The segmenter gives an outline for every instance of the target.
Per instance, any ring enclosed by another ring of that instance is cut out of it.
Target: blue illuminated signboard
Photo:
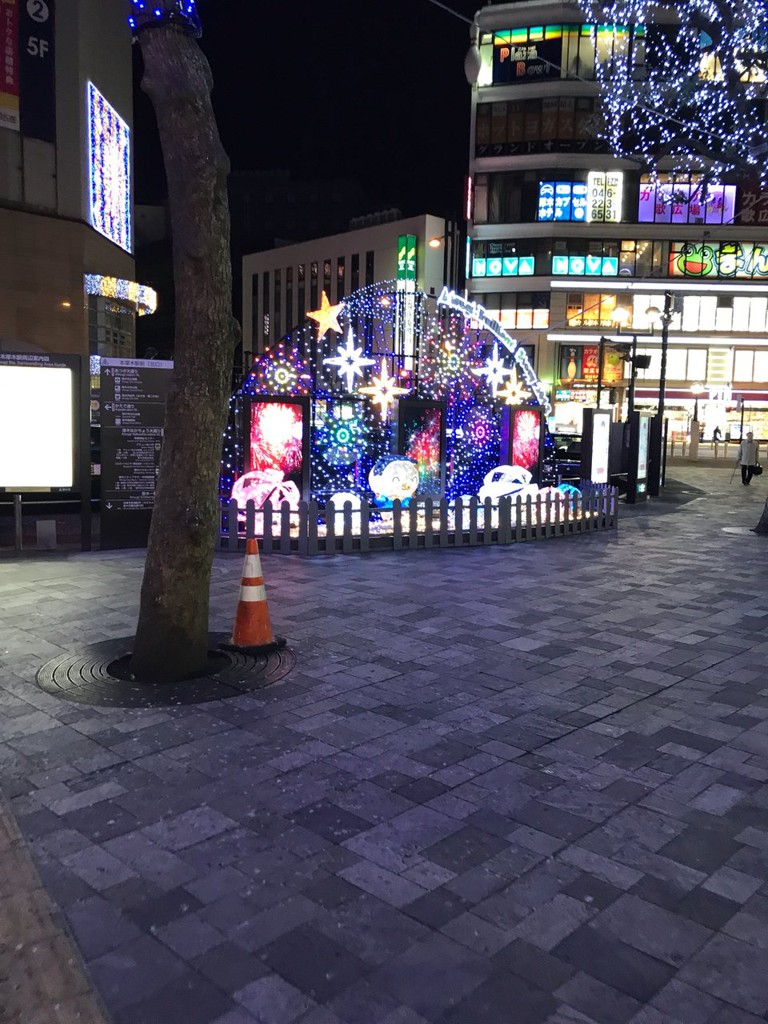
[[[533,276],[535,271],[535,260],[533,256],[505,256],[501,257],[474,257],[472,264],[472,278],[487,277],[502,277]]]
[[[570,221],[585,222],[587,218],[588,198],[588,183],[582,182],[545,181],[539,183],[538,216],[538,221]]]
[[[614,276],[618,274],[618,258],[601,256],[580,256],[552,256],[552,275],[575,276]]]

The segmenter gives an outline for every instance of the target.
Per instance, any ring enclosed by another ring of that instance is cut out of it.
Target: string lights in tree
[[[131,14],[128,20],[131,28],[136,31],[149,26],[172,23],[179,26],[196,38],[201,36],[202,28],[197,8],[196,0],[131,0],[132,7]]]
[[[768,131],[766,127],[766,69],[768,65],[768,6],[759,0],[617,0],[598,5],[582,0],[581,6],[592,25],[597,54],[595,66],[603,101],[603,136],[616,156],[639,160],[654,174],[662,161],[676,169],[700,170],[708,181],[733,171],[747,172],[767,182]]]

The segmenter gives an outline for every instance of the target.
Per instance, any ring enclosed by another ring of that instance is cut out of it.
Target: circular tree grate
[[[287,648],[256,655],[229,650],[217,650],[218,645],[227,639],[227,634],[210,634],[209,673],[189,680],[171,683],[142,683],[125,677],[125,660],[129,657],[133,636],[97,643],[55,658],[40,668],[36,678],[37,685],[46,692],[70,701],[100,706],[144,708],[193,704],[239,696],[264,688],[284,678],[295,666],[295,655]]]

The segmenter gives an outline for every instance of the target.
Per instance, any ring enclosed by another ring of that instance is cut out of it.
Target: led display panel
[[[419,481],[417,496],[441,497],[444,489],[445,443],[444,404],[401,399],[398,408],[400,452],[406,457],[414,460],[418,467]]]
[[[126,251],[132,252],[132,186],[131,175],[130,128],[93,84],[89,81],[88,89],[89,173],[90,222],[95,229]]]

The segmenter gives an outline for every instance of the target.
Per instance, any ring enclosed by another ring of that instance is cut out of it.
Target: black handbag
[[[763,474],[763,468],[760,464],[756,464],[753,468],[753,476],[759,476]]]

